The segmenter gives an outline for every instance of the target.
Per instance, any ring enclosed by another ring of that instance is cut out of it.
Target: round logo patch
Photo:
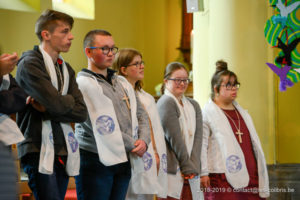
[[[144,170],[147,171],[151,168],[153,161],[151,154],[147,152],[145,152],[142,158],[142,159],[144,163]]]
[[[73,132],[70,132],[68,135],[68,141],[72,150],[73,153],[77,151],[78,147],[78,142],[75,137]]]
[[[162,154],[161,161],[162,168],[165,173],[167,173],[167,156],[164,152],[164,154]]]
[[[49,139],[52,144],[54,144],[53,135],[52,131],[49,135]]]
[[[138,138],[138,126],[136,126],[134,130],[134,135],[133,137],[136,141]]]
[[[227,170],[231,173],[236,173],[240,171],[242,167],[242,165],[241,161],[239,157],[235,155],[233,155],[229,156],[226,160],[226,164]]]
[[[113,132],[115,128],[115,124],[113,120],[110,116],[104,115],[100,116],[99,116],[96,121],[96,128],[99,134],[101,135],[105,135],[113,133]]]

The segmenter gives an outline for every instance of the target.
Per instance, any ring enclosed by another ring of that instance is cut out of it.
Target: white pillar
[[[194,97],[199,102],[202,107],[209,98],[211,88],[210,83],[211,78],[215,70],[215,62],[220,59],[224,59],[228,64],[229,70],[234,71],[237,75],[241,85],[237,100],[244,108],[248,110],[253,119],[264,149],[268,163],[275,163],[275,121],[273,116],[275,115],[275,106],[273,78],[272,73],[264,63],[273,61],[269,59],[270,48],[264,38],[264,25],[268,17],[269,2],[258,0],[208,0],[204,2],[205,12],[194,13],[194,40],[193,51]]]

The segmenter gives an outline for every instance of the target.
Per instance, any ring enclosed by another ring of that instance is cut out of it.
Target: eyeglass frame
[[[110,48],[105,46],[106,47],[87,47],[90,49],[100,49],[101,50],[103,55],[108,55],[110,51],[113,55],[117,55],[115,54],[117,53],[119,48],[118,47],[114,47]],[[116,51],[115,52],[112,50],[116,49]],[[108,51],[106,54],[105,51]]]
[[[175,82],[174,83],[177,85],[181,85],[179,84],[184,83],[184,85],[188,85],[191,81],[189,78],[185,79],[171,78],[167,78],[167,80],[171,80]]]
[[[223,84],[219,86],[225,86],[226,90],[232,90],[234,88],[238,90],[240,87],[240,83],[236,83],[232,84],[229,82],[227,84]]]
[[[123,67],[134,66],[137,68],[139,68],[142,66],[140,65],[145,65],[145,62],[142,60],[141,62],[137,62],[133,64],[129,64]]]

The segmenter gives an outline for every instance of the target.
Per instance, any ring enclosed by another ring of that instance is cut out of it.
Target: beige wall
[[[300,106],[299,102],[300,96],[300,83],[295,84],[292,88],[288,88],[286,92],[279,92],[279,79],[277,75],[273,74],[274,78],[273,84],[275,87],[275,92],[274,96],[275,100],[275,111],[276,115],[274,116],[276,124],[276,161],[278,163],[300,163],[300,126],[300,119],[299,115],[300,111]],[[279,49],[275,49],[270,55],[270,59],[267,61],[273,62],[275,58],[279,53]],[[300,9],[298,9],[297,14],[297,18],[300,19]],[[297,47],[297,51],[300,52],[300,46],[298,43]]]
[[[118,0],[109,1],[107,0],[95,0],[95,20],[75,19],[74,27],[72,31],[75,37],[71,49],[67,54],[63,54],[64,58],[72,65],[76,72],[80,71],[82,68],[86,67],[86,61],[82,47],[82,41],[88,30],[100,28],[108,30],[113,34],[116,44],[119,48],[131,47],[140,50],[144,57],[146,63],[145,76],[145,90],[154,94],[154,86],[162,81],[164,67],[167,63],[176,59],[178,55],[178,51],[176,49],[179,45],[181,30],[181,4],[179,0]],[[38,40],[34,33],[34,25],[41,12],[32,13],[15,11],[0,9],[0,45],[2,51],[10,53],[16,51],[19,55],[28,49],[32,49],[33,45],[38,44]],[[51,8],[51,0],[41,0],[41,10]]]
[[[278,104],[277,111],[277,127],[278,131],[277,138],[277,151],[278,153],[276,158],[279,163],[300,163],[300,119],[299,115],[300,111],[300,105],[299,101],[300,97],[300,84],[298,83],[293,86],[292,88],[288,88],[286,92],[277,92],[277,100]],[[276,84],[278,86],[278,80]]]

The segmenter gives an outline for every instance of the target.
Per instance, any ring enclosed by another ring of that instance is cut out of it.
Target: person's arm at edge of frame
[[[10,86],[8,90],[6,90],[0,91],[0,100],[1,98],[0,105],[0,112],[6,114],[12,114],[23,110],[26,106],[26,102],[27,94],[22,90],[24,89],[20,88],[14,78],[9,73],[10,81]]]

